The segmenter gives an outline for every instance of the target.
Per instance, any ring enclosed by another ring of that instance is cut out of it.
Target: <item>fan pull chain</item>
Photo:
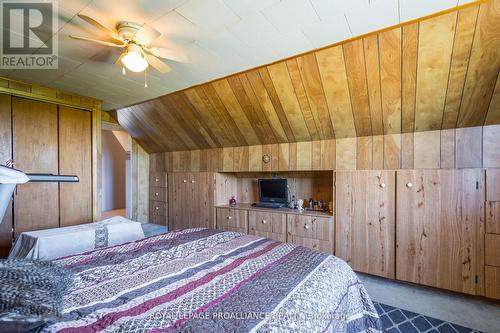
[[[147,80],[147,70],[148,69],[144,70],[144,87],[146,88],[148,87]]]
[[[122,68],[122,74],[125,75],[126,75],[126,70],[124,66]]]

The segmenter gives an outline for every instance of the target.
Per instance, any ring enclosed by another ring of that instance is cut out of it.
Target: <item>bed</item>
[[[195,228],[162,234],[115,246],[95,250],[54,260],[75,273],[75,281],[65,298],[62,318],[44,327],[42,332],[283,332],[381,332],[378,315],[364,287],[346,263],[331,255],[291,244],[239,233],[201,228]]]

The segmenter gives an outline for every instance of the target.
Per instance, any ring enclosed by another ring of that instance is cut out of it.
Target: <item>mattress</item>
[[[381,332],[380,321],[366,290],[355,274],[345,262],[331,255],[303,247],[239,233],[201,228],[194,228],[154,236],[116,246],[104,248],[54,260],[74,272],[76,277],[74,284],[64,300],[62,318],[44,327],[43,332],[334,332]]]

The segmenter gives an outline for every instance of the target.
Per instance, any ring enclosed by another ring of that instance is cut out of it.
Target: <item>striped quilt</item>
[[[163,234],[116,246],[99,249],[53,261],[73,271],[76,276],[74,285],[65,298],[62,319],[44,327],[43,332],[290,332],[380,332],[379,318],[362,284],[346,263],[334,256],[291,244],[239,233],[201,228],[196,228]]]

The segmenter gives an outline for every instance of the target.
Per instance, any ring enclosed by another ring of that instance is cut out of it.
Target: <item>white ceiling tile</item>
[[[316,23],[319,21],[319,17],[309,1],[303,0],[284,0],[263,10],[262,12],[265,16],[276,28],[282,32],[286,32]]]
[[[196,44],[210,51],[215,54],[221,58],[225,58],[226,66],[232,63],[238,66],[245,63],[244,61],[242,64],[242,59],[250,59],[248,56],[248,47],[237,38],[230,33],[228,30],[223,30],[218,33],[203,40],[197,41]],[[227,55],[233,55],[229,57]]]
[[[303,29],[304,34],[309,40],[315,48],[321,47],[348,39],[352,37],[349,27],[345,18],[342,14],[333,19],[320,22],[310,26]]]
[[[443,10],[457,6],[457,0],[438,0],[440,1],[432,0],[399,0],[400,12],[400,18],[401,22],[403,22],[422,17]]]
[[[344,14],[346,10],[352,7],[357,7],[361,5],[368,4],[368,0],[310,0],[316,12],[322,21],[328,21],[339,16]]]
[[[226,25],[230,25],[236,22],[241,18],[235,14],[235,13],[220,0],[189,0],[187,3],[175,9],[179,13],[186,18],[203,29],[214,30],[220,29]]]
[[[278,38],[280,34],[276,28],[260,13],[256,13],[244,18],[235,24],[228,26],[228,30],[235,36],[240,39],[247,44],[252,45],[258,44],[264,39],[270,40]]]
[[[188,20],[177,12],[176,11],[172,11],[167,14],[154,21],[151,25],[153,27],[162,33],[162,37],[179,43],[188,43],[205,38],[208,34],[208,33]]]
[[[311,43],[304,34],[300,31],[293,31],[288,33],[284,34],[279,38],[269,43],[268,47],[273,47],[277,51],[280,58],[284,58],[288,57],[311,50],[313,47]]]
[[[459,0],[458,5],[462,5],[476,1],[478,0]]]
[[[281,0],[224,0],[227,6],[233,10],[236,14],[243,18],[247,16],[252,15],[270,6],[279,2]]]
[[[347,8],[345,13],[350,28],[354,36],[365,34],[371,32],[394,25],[398,24],[399,22],[398,0],[371,0],[369,4],[367,2]]]

